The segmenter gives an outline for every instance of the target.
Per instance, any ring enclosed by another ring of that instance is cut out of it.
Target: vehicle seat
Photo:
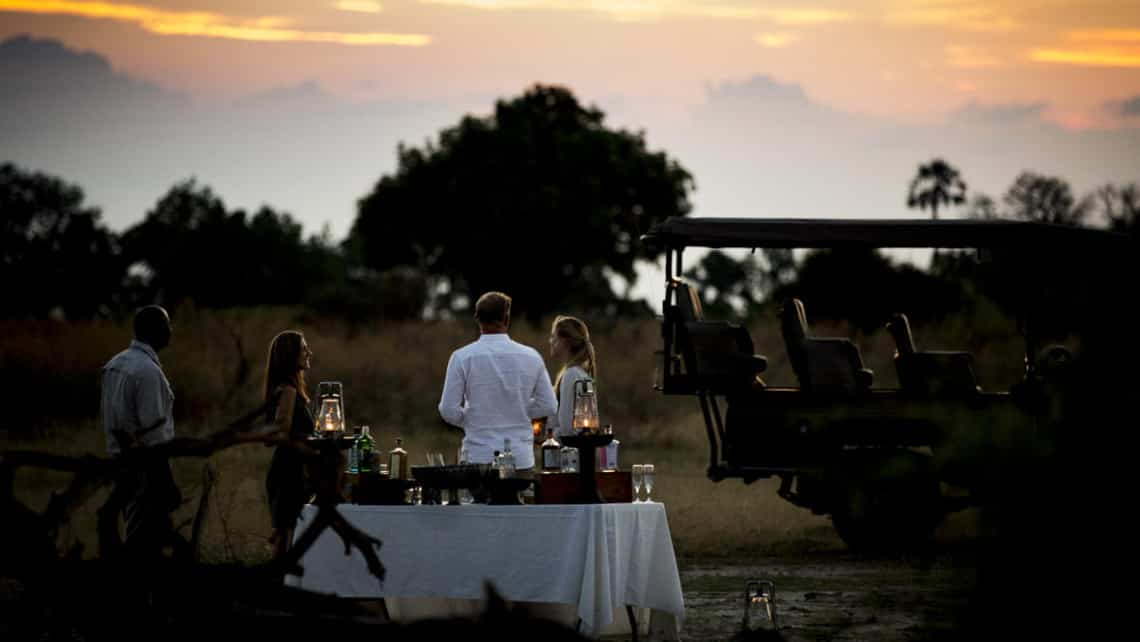
[[[754,345],[746,328],[732,322],[704,320],[700,300],[694,287],[680,279],[672,279],[671,285],[675,290],[678,311],[680,319],[677,332],[678,350],[682,357],[686,373],[694,377],[697,388],[715,394],[731,394],[764,386],[758,375],[767,369],[767,359],[761,355],[754,354]]]
[[[805,309],[801,301],[794,298],[785,302],[780,314],[782,331],[788,356],[802,390],[825,394],[854,395],[869,390],[873,382],[873,372],[865,368],[858,347],[847,338],[823,338],[810,336]]]
[[[886,327],[896,342],[895,364],[901,388],[907,393],[922,396],[944,396],[969,395],[980,392],[973,365],[972,355],[968,352],[930,351],[919,352],[916,347],[907,317],[902,313],[893,315]]]

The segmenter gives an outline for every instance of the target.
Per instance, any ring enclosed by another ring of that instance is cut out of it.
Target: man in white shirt
[[[127,449],[151,447],[173,439],[174,431],[172,411],[174,396],[170,385],[163,372],[157,353],[169,344],[171,329],[169,315],[161,306],[147,306],[137,311],[134,320],[134,338],[127,349],[116,355],[103,366],[101,410],[108,454],[117,458]],[[165,458],[159,458],[124,473],[116,482],[112,500],[107,503],[111,514],[100,514],[100,529],[117,528],[119,509],[125,513],[127,527],[125,544],[127,551],[140,557],[154,557],[168,543],[172,532],[170,513],[182,500],[172,476],[169,461]]]
[[[544,361],[536,350],[513,341],[509,336],[511,298],[499,292],[490,292],[480,297],[475,306],[475,316],[481,331],[480,339],[453,352],[449,360],[439,411],[445,421],[464,430],[463,447],[467,450],[471,463],[491,463],[494,451],[503,449],[505,440],[509,441],[518,472],[529,473],[534,467],[533,438],[530,420],[552,416],[557,409],[552,386]]]

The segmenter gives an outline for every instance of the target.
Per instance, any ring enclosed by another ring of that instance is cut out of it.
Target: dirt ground
[[[749,579],[770,579],[775,585],[776,620],[783,640],[875,640],[886,641],[952,639],[977,577],[970,551],[960,549],[951,551],[944,550],[921,556],[873,559],[834,551],[715,561],[685,560],[680,567],[687,616],[680,635],[684,641],[728,640],[742,632],[745,585]],[[762,629],[771,627],[763,615],[756,616],[751,625]]]

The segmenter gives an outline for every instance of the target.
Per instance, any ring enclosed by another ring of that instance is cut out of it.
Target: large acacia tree
[[[688,196],[693,186],[692,176],[666,153],[649,151],[643,134],[607,128],[602,111],[582,105],[567,89],[537,85],[518,97],[497,102],[491,117],[467,116],[421,148],[399,146],[397,171],[382,177],[359,203],[358,215],[346,244],[366,267],[381,270],[408,265],[434,278],[447,293],[443,308],[466,309],[481,292],[501,289],[516,298],[516,310],[532,319],[562,308],[611,307],[616,300],[608,274],[616,274],[633,283],[637,258],[653,258],[638,238],[656,222],[690,212]]]

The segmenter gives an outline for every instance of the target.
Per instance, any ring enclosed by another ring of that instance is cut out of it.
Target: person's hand
[[[120,449],[124,451],[133,447],[137,444],[136,440],[132,434],[121,429],[114,429],[112,432]]]

